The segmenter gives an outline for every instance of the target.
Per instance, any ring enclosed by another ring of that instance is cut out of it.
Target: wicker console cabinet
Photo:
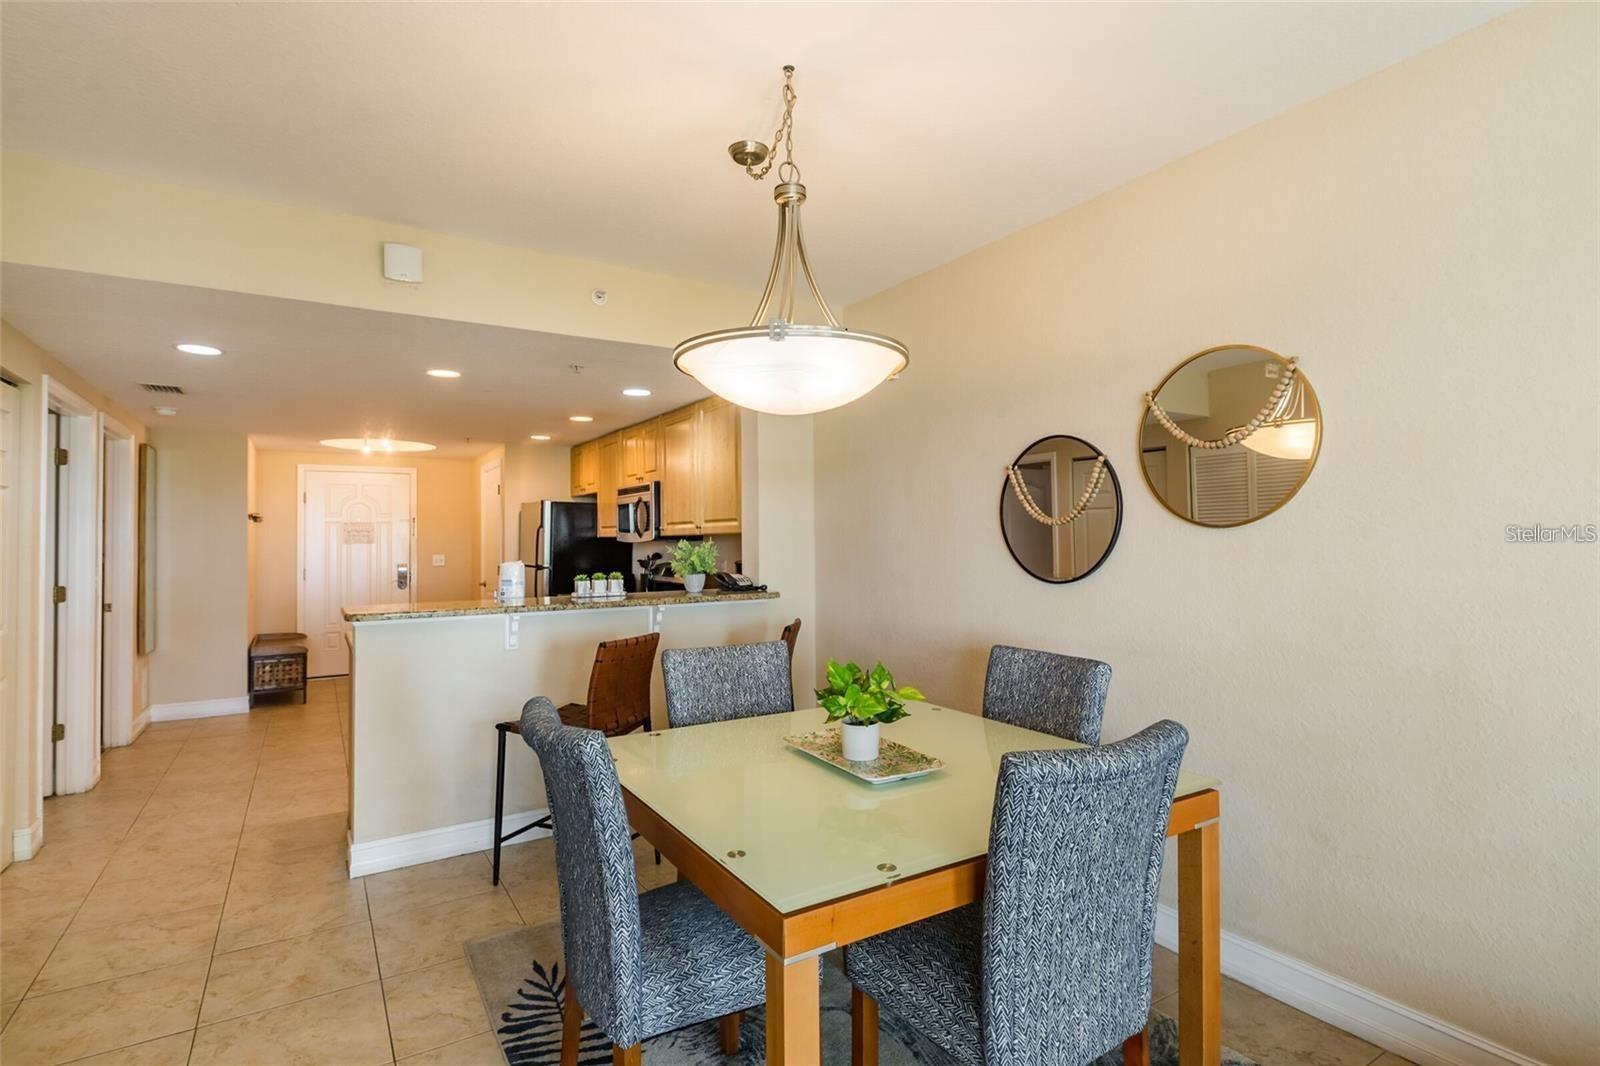
[[[291,691],[299,691],[301,704],[306,702],[307,649],[303,643],[306,635],[299,633],[264,633],[256,636],[249,645],[248,660],[249,706],[253,708],[257,697],[264,694]]]

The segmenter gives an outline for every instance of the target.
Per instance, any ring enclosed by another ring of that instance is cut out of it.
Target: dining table
[[[766,1062],[786,1066],[813,1066],[820,1062],[819,959],[835,948],[983,899],[992,809],[1001,757],[1010,751],[1079,748],[1076,742],[929,703],[907,703],[908,717],[881,727],[883,737],[943,762],[942,768],[918,777],[875,785],[792,747],[786,739],[811,733],[826,725],[825,711],[809,709],[609,738],[630,822],[635,830],[766,949]],[[1182,770],[1177,781],[1167,832],[1177,838],[1178,1037],[1180,1066],[1217,1066],[1220,1060],[1219,780]]]

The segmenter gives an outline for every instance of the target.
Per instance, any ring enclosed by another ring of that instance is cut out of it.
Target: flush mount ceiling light
[[[445,379],[453,379],[460,378],[461,374],[459,371],[447,369],[430,369],[425,372],[430,377]]]
[[[904,343],[884,335],[843,327],[831,311],[813,275],[802,236],[800,210],[807,194],[792,156],[793,109],[796,98],[792,83],[794,67],[784,66],[784,115],[771,149],[759,142],[741,141],[729,146],[729,154],[754,180],[762,180],[773,167],[771,159],[782,141],[784,160],[779,164],[774,199],[779,209],[778,235],[764,292],[749,325],[700,334],[681,342],[674,351],[674,365],[735,405],[773,414],[796,415],[824,411],[856,400],[907,367],[910,353]],[[797,271],[822,316],[823,324],[796,323],[794,307]]]
[[[165,417],[172,417],[178,415],[178,409],[171,406],[157,406],[153,408],[155,414]]]
[[[546,434],[530,434],[530,440],[541,442],[549,441],[552,439],[550,435]]]
[[[357,451],[368,455],[378,452],[386,453],[423,452],[435,450],[435,445],[428,443],[393,439],[388,437],[338,438],[320,440],[320,445],[341,450]]]
[[[589,423],[594,421],[593,416],[583,415],[573,415],[569,417],[569,421],[580,423]]]
[[[636,398],[652,396],[652,390],[640,387],[629,387],[622,390],[622,395]]]
[[[209,345],[194,343],[181,343],[174,346],[178,351],[193,355],[206,356],[219,356],[223,353],[223,349]]]

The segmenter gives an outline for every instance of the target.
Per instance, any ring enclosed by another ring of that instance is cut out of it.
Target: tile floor
[[[91,793],[46,802],[46,844],[37,860],[11,865],[0,877],[0,1056],[8,1066],[77,1062],[150,1066],[187,1063],[472,1065],[503,1063],[462,951],[462,942],[521,924],[554,922],[557,908],[549,840],[509,848],[501,887],[491,886],[486,852],[349,881],[345,871],[347,689],[343,682],[316,682],[307,703],[259,709],[248,715],[151,725],[133,746],[104,753],[102,783]],[[1224,979],[1224,1042],[1265,1064],[1302,1063],[1317,1066],[1398,1066],[1403,1060],[1239,984]],[[1156,1005],[1175,1013],[1175,959],[1158,948]]]

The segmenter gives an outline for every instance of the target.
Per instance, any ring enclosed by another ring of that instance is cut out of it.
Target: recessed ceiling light
[[[533,434],[529,436],[531,440],[536,441],[543,442],[551,440],[551,436],[547,434]]]
[[[223,354],[223,349],[209,345],[194,343],[181,343],[174,346],[176,349],[187,354],[206,356],[218,356]]]
[[[622,390],[623,395],[629,397],[649,397],[652,393],[651,389],[639,387],[629,387]]]
[[[570,421],[580,423],[588,423],[594,421],[593,416],[583,415],[568,416]]]
[[[177,408],[169,406],[158,406],[153,408],[155,414],[166,417],[176,416],[178,412]]]
[[[452,379],[461,377],[460,371],[446,369],[430,369],[426,371],[427,375],[435,378]]]
[[[378,452],[390,453],[405,452],[422,452],[435,450],[435,445],[427,443],[394,439],[386,437],[374,438],[340,438],[326,439],[319,442],[323,446],[340,450],[357,451],[367,454]]]

